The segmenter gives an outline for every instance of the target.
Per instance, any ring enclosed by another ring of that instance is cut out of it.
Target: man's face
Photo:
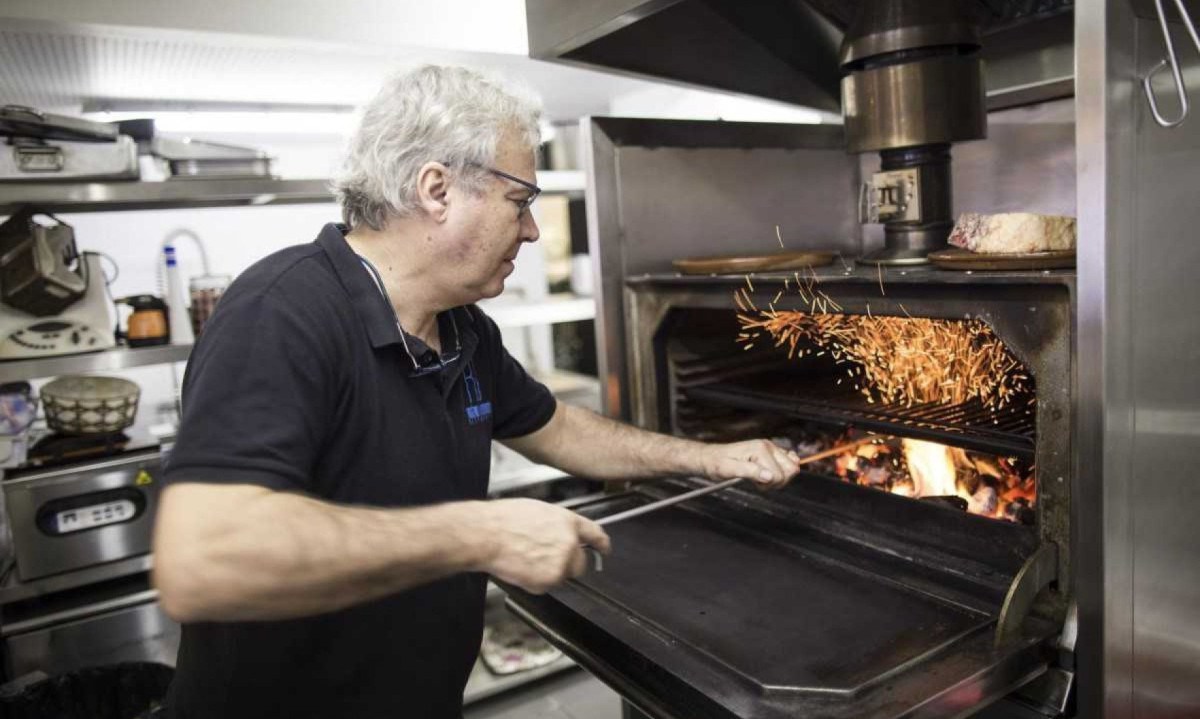
[[[460,190],[455,192],[452,204],[457,211],[451,211],[446,228],[449,242],[448,264],[449,281],[462,295],[458,300],[463,304],[499,295],[504,287],[504,280],[513,272],[515,260],[522,243],[536,241],[540,234],[529,208],[521,212],[518,204],[530,196],[531,191],[518,183],[489,173],[485,178],[482,193],[478,195]],[[495,161],[491,168],[535,184],[534,151],[519,140],[515,133],[505,133],[500,140]]]

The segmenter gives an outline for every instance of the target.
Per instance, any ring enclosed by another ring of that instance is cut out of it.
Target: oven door
[[[1015,595],[1029,595],[1029,558],[1046,554],[1034,530],[811,476],[803,476],[778,493],[731,489],[608,526],[614,549],[599,570],[539,597],[510,588],[510,606],[563,650],[655,719],[965,717],[1046,671],[1045,645],[1055,631],[1053,623],[1029,615],[1000,643],[997,631],[1002,613],[1011,624]],[[602,517],[676,492],[688,482],[671,480],[577,508],[587,516]]]

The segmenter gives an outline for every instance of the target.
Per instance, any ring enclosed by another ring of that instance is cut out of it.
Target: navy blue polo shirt
[[[555,409],[555,399],[504,350],[497,326],[476,306],[455,308],[438,316],[443,350],[449,358],[458,332],[462,355],[439,371],[416,377],[393,312],[344,236],[344,226],[326,225],[314,243],[287,248],[260,261],[240,275],[224,295],[192,352],[184,382],[182,424],[167,470],[167,482],[247,483],[340,503],[381,507],[410,507],[486,497],[492,440],[527,435],[547,423]],[[462,692],[480,645],[486,576],[462,573],[392,596],[323,615],[284,621],[185,624],[169,705],[173,718],[220,719],[283,717],[434,719],[460,717]],[[408,349],[424,360],[434,351],[407,334]]]

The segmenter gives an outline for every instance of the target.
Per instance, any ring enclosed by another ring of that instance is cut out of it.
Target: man
[[[797,458],[764,441],[711,446],[644,432],[559,403],[503,350],[497,327],[473,303],[499,294],[522,244],[539,239],[529,206],[537,195],[534,166],[539,111],[535,105],[467,69],[425,67],[391,80],[366,110],[338,186],[346,225],[327,225],[313,244],[287,248],[250,267],[227,291],[194,351],[184,384],[184,414],[157,520],[155,577],[164,610],[184,624],[177,674],[168,702],[171,717],[212,719],[284,717],[445,719],[461,716],[461,694],[480,643],[487,574],[538,593],[586,570],[585,546],[608,552],[610,539],[598,525],[561,507],[528,499],[485,500],[493,438],[538,461],[601,480],[698,473],[718,480],[741,475],[767,486],[783,484],[797,471]]]

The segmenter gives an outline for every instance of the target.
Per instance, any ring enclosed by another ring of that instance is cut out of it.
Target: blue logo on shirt
[[[474,425],[489,420],[492,414],[492,406],[490,401],[484,401],[481,385],[476,376],[473,361],[467,363],[464,373],[464,384],[467,396],[466,416],[470,424]]]

